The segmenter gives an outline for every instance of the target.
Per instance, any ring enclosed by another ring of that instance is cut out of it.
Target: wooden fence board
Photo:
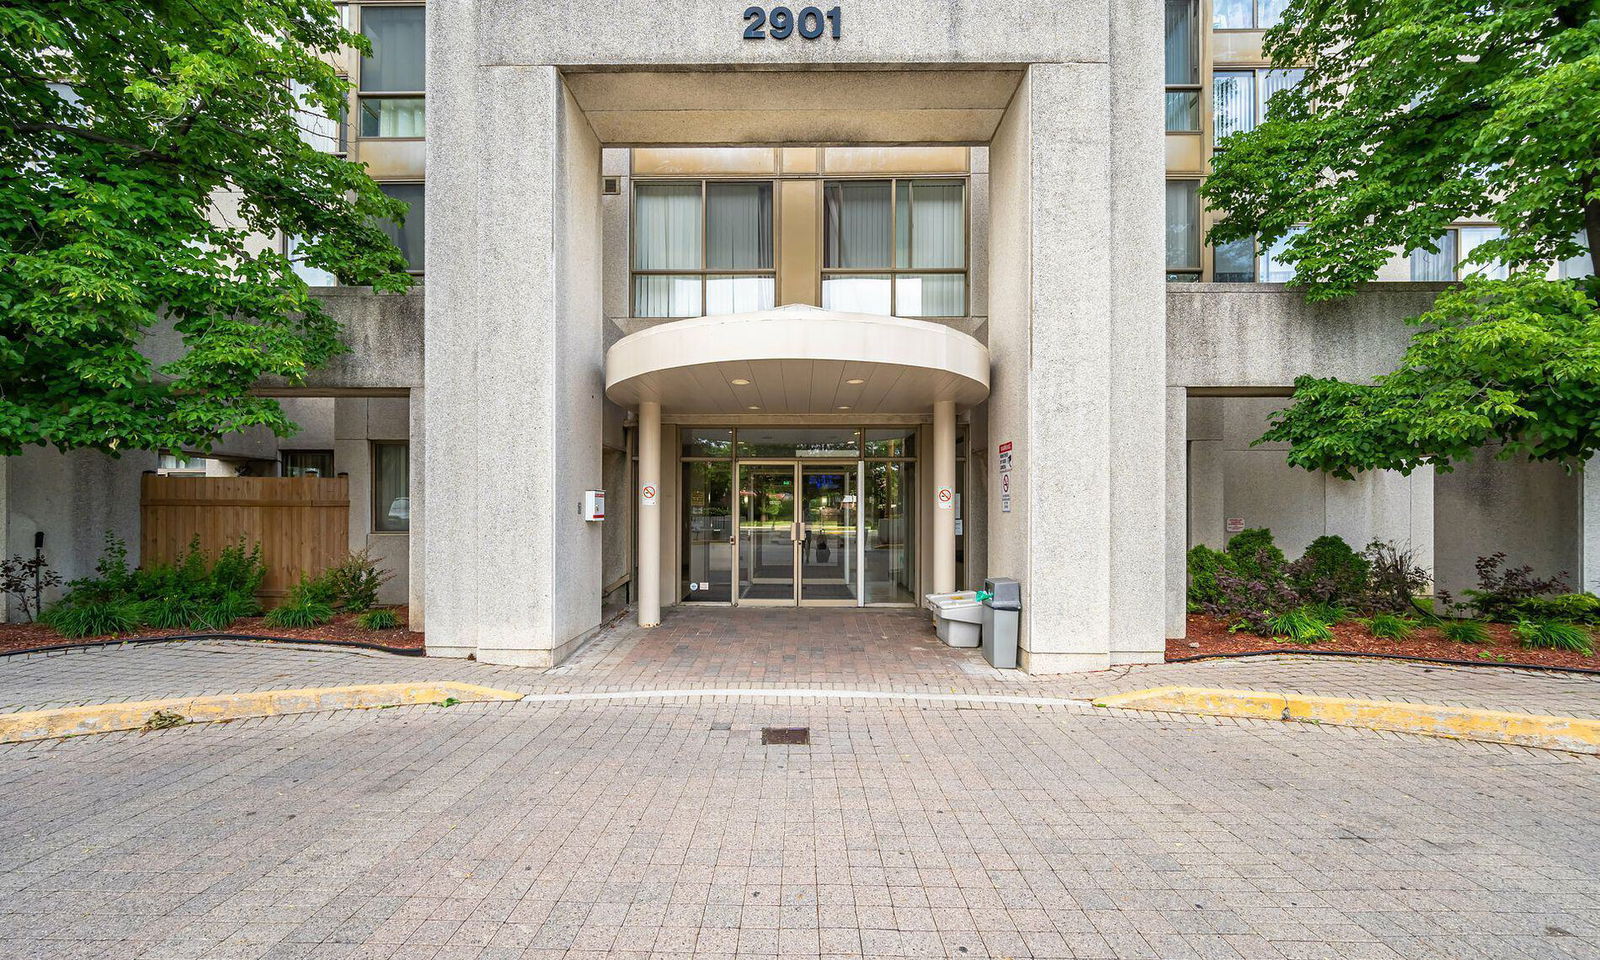
[[[349,553],[349,478],[173,477],[146,474],[141,484],[141,563],[145,566],[180,562],[196,534],[208,556],[214,560],[219,551],[243,538],[247,545],[260,544],[267,573],[258,597],[268,606],[285,595],[303,574],[316,575],[341,561]]]

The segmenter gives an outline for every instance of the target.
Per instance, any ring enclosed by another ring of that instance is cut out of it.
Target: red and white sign
[[[936,499],[938,508],[945,510],[953,509],[955,496],[952,488],[948,487],[942,487],[937,490]]]
[[[658,499],[658,489],[656,485],[652,484],[644,484],[641,488],[641,502],[644,507],[653,507],[657,505]]]
[[[1000,481],[1000,499],[1002,512],[1009,513],[1012,509],[1012,499],[1010,477],[1013,465],[1013,443],[1008,441],[998,445],[997,467]]]
[[[1236,517],[1230,517],[1225,519],[1225,530],[1229,535],[1240,533],[1245,529],[1245,522],[1244,518]]]

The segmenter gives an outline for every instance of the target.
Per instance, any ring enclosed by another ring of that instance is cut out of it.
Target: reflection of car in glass
[[[397,498],[391,502],[387,515],[391,519],[396,520],[409,521],[409,497],[403,497]]]

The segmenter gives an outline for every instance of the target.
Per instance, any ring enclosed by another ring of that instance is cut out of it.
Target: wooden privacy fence
[[[197,534],[202,547],[213,561],[221,549],[244,539],[247,546],[260,543],[266,576],[258,596],[268,608],[284,596],[303,574],[315,575],[342,560],[349,552],[349,491],[347,478],[171,477],[147,474],[142,477],[140,562],[146,566],[178,563]]]

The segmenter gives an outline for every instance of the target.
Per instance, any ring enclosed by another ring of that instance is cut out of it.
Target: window
[[[1266,70],[1216,71],[1213,75],[1214,138],[1219,148],[1223,145],[1224,138],[1233,133],[1250,131],[1269,115],[1269,104],[1274,94],[1293,87],[1303,79],[1304,69]]]
[[[281,455],[281,476],[290,478],[301,477],[334,477],[333,451],[329,450],[282,450]]]
[[[1586,233],[1580,233],[1572,239],[1581,247],[1585,247],[1585,252],[1560,262],[1558,266],[1558,273],[1561,279],[1575,279],[1593,276],[1593,263],[1587,247]]]
[[[1172,282],[1196,282],[1200,280],[1200,209],[1198,193],[1199,180],[1167,180],[1166,185],[1166,251],[1167,281]]]
[[[1254,282],[1256,278],[1256,250],[1253,238],[1247,238],[1216,245],[1214,249],[1213,277],[1216,282],[1225,283],[1247,283]]]
[[[373,529],[382,532],[409,532],[409,444],[405,442],[374,442],[372,449]]]
[[[1165,13],[1165,128],[1167,132],[1198,132],[1200,128],[1200,80],[1197,25],[1197,0],[1166,0]]]
[[[1284,253],[1289,243],[1296,237],[1305,232],[1305,226],[1296,226],[1262,252],[1259,270],[1259,277],[1262,282],[1275,283],[1284,283],[1292,281],[1296,274],[1294,265],[1283,260]]]
[[[380,183],[379,187],[384,193],[410,205],[401,224],[386,220],[380,225],[395,243],[406,260],[412,273],[422,273],[425,261],[424,231],[425,217],[425,189],[422,183]]]
[[[633,315],[640,317],[688,317],[746,312],[772,308],[775,298],[773,231],[773,187],[771,182],[705,181],[640,182],[634,189],[633,232]]]
[[[1278,24],[1288,4],[1288,0],[1214,0],[1213,11],[1213,28],[1217,30],[1235,30],[1268,29]]]
[[[422,138],[425,131],[425,12],[422,6],[367,5],[361,9],[361,33],[371,42],[372,56],[362,57],[359,87],[360,136],[374,138]]]
[[[833,180],[824,184],[824,264],[822,280],[822,304],[825,309],[909,317],[950,317],[966,315],[966,181],[953,179]]]
[[[1493,279],[1505,279],[1508,272],[1504,264],[1496,262],[1485,265],[1464,263],[1477,247],[1502,235],[1499,227],[1453,227],[1435,241],[1439,253],[1433,253],[1420,249],[1412,252],[1410,259],[1411,280],[1417,281],[1450,282],[1470,276],[1481,276]]]

